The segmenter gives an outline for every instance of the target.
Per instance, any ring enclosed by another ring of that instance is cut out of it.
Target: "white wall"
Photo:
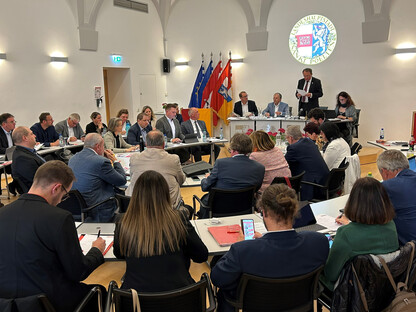
[[[288,46],[289,33],[296,22],[303,17],[310,14],[320,14],[329,18],[337,28],[338,40],[335,50],[325,62],[313,66],[314,75],[322,80],[324,92],[319,104],[334,108],[336,94],[343,90],[349,92],[357,105],[362,111],[360,118],[360,143],[377,138],[381,127],[385,128],[386,138],[408,139],[410,135],[411,120],[410,112],[416,109],[413,74],[416,60],[402,61],[392,54],[392,49],[404,41],[416,42],[416,23],[413,16],[416,9],[416,0],[393,1],[391,12],[391,29],[389,42],[362,45],[361,24],[365,19],[361,0],[293,0],[289,1],[275,0],[272,5],[268,21],[269,42],[267,51],[249,52],[246,48],[245,34],[247,30],[247,24],[244,13],[236,1],[227,1],[213,0],[209,1],[181,0],[171,16],[168,27],[169,55],[173,60],[182,56],[191,60],[189,68],[184,71],[173,69],[167,80],[169,99],[187,107],[189,97],[201,59],[201,51],[205,54],[231,51],[244,57],[244,63],[237,68],[233,67],[234,100],[238,101],[238,91],[245,89],[258,106],[265,107],[267,103],[271,102],[273,93],[279,90],[283,95],[283,100],[293,106],[298,107],[294,93],[298,79],[302,78],[301,71],[305,66],[298,62],[291,56]],[[219,61],[216,55],[215,62]]]

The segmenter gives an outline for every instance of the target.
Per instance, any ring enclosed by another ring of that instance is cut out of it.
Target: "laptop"
[[[409,164],[409,169],[416,172],[416,161],[415,156],[411,156],[413,157],[408,158]]]
[[[327,229],[327,228],[321,225],[317,224],[314,215],[310,206],[307,202],[299,211],[297,216],[295,218],[293,226],[296,232],[310,231],[314,231],[316,232],[318,231]]]
[[[185,136],[184,143],[194,143],[198,142],[198,139],[197,134],[193,133],[191,134],[186,134]]]

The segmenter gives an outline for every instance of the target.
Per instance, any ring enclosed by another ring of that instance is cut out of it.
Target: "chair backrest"
[[[84,311],[86,312],[91,311],[92,308],[94,308],[93,311],[100,312],[104,311],[103,310],[102,305],[102,292],[100,286],[96,286],[91,289],[78,306],[74,311],[75,312],[80,312]]]
[[[13,146],[6,149],[6,160],[12,160],[13,154],[16,148],[16,146]]]
[[[64,201],[60,202],[57,206],[70,212],[73,216],[75,221],[84,222],[85,217],[83,211],[83,209],[87,208],[87,205],[84,198],[78,190],[71,190],[67,193],[69,194],[69,198]]]
[[[319,276],[323,268],[323,265],[309,273],[299,276],[287,278],[268,278],[260,277],[244,273],[241,277],[237,292],[237,299],[236,306],[244,311],[287,311],[285,312],[295,311],[300,312],[305,311],[313,311],[314,300],[317,296],[317,292]]]
[[[55,312],[54,308],[48,299],[43,293],[38,295],[34,295],[26,297],[7,299],[0,298],[0,310],[4,312],[24,312],[28,311],[35,312]]]
[[[115,196],[119,210],[119,213],[124,213],[126,212],[130,202],[131,197],[129,196],[116,193]]]
[[[209,200],[208,204],[210,208],[209,217],[221,217],[238,215],[245,214],[249,214],[253,213],[254,196],[256,187],[252,186],[247,188],[234,190],[228,190],[213,188],[210,191]]]
[[[19,177],[13,176],[13,180],[17,183],[17,189],[19,193],[19,194],[23,194],[28,192],[29,188],[26,184],[21,181]]]
[[[362,149],[362,145],[360,143],[356,142],[352,145],[351,150],[351,155],[358,154],[358,152]]]
[[[358,138],[358,133],[359,121],[361,109],[356,109],[356,121],[354,125],[353,137],[356,138]]]
[[[338,168],[334,168],[329,172],[327,180],[325,185],[326,191],[326,195],[327,199],[331,198],[333,195],[343,190],[345,177],[345,172],[349,165],[349,163],[345,163],[344,167]]]
[[[298,195],[298,200],[300,200],[300,193],[301,185],[301,181],[305,173],[305,171],[303,171],[303,172],[296,176],[290,177],[288,178],[290,182],[291,186],[296,192]],[[281,183],[283,184],[287,184],[287,181],[285,177],[275,177],[272,182],[271,184],[277,184]]]
[[[196,283],[176,290],[156,293],[138,293],[141,310],[143,312],[157,312],[161,311],[180,312],[199,312],[212,311],[215,307],[215,303],[209,278],[207,273],[203,273],[200,281]],[[115,288],[110,290],[109,287],[109,296],[112,296],[112,299],[115,305],[115,311],[125,311],[123,308],[127,310],[132,306],[132,296],[130,290],[123,290]],[[210,305],[208,310],[206,306],[207,289]],[[111,302],[106,307],[106,312],[110,310]]]

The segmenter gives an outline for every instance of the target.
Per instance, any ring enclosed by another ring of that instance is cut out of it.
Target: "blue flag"
[[[203,79],[203,74],[204,68],[202,63],[201,66],[197,75],[191,95],[190,101],[189,104],[188,108],[195,107],[199,108],[198,95],[198,91],[200,88],[201,83]]]
[[[199,89],[198,94],[198,107],[200,107],[202,99],[203,91],[213,71],[212,60],[211,60],[205,72]]]

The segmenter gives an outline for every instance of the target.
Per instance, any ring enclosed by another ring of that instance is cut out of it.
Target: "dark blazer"
[[[179,122],[181,125],[183,122],[183,118],[182,114],[176,114],[176,118]]]
[[[321,82],[318,78],[312,77],[311,79],[311,83],[308,92],[312,94],[312,97],[308,99],[308,103],[303,103],[302,101],[302,97],[299,98],[299,106],[298,110],[303,109],[302,117],[306,115],[304,114],[310,111],[310,110],[314,108],[319,107],[319,98],[323,96],[323,92]],[[300,79],[298,82],[297,89],[299,89],[303,90],[304,88],[305,83],[305,79]],[[296,93],[295,91],[295,97],[296,95],[297,91]]]
[[[172,133],[172,129],[169,123],[168,119],[166,115],[156,121],[156,129],[157,129],[167,136],[168,139],[177,138],[178,138],[182,140],[186,137],[182,134],[181,127],[181,126],[179,122],[176,118],[172,118],[175,125],[175,132],[174,136]]]
[[[201,188],[204,192],[208,191],[213,187],[224,189],[240,189],[252,186],[257,186],[259,189],[263,181],[265,171],[265,167],[261,164],[251,159],[247,156],[243,155],[237,156],[226,158],[217,159],[209,177],[201,180]]]
[[[99,132],[97,132],[98,128],[93,122],[89,122],[91,123],[87,124],[85,134],[92,133],[97,133],[103,134]],[[107,131],[107,127],[103,122],[103,132],[105,129],[105,133]]]
[[[0,154],[6,154],[6,150],[9,146],[8,145],[8,141],[5,133],[4,132],[3,128],[0,125]]]
[[[56,131],[54,126],[50,126],[45,130],[41,127],[40,123],[35,123],[30,129],[36,136],[36,141],[44,144],[45,147],[50,147],[50,143],[52,143],[58,140],[59,136],[57,132]]]
[[[101,253],[97,248],[91,248],[85,257],[82,253],[72,215],[68,212],[57,207],[49,205],[42,197],[32,194],[25,194],[20,196],[18,200],[0,209],[0,248],[4,251],[0,257],[0,298],[8,298],[23,297],[41,293],[45,293],[57,311],[73,311],[82,299],[93,286],[80,283],[96,268],[105,261]]]
[[[250,100],[248,100],[248,108],[249,112],[253,112],[256,117],[258,114],[258,110],[254,101]],[[235,103],[233,112],[241,116],[243,115],[242,110],[242,106],[241,101],[239,101]]]
[[[292,175],[295,176],[305,171],[305,175],[303,176],[303,180],[320,184],[324,184],[328,175],[329,170],[315,143],[308,138],[302,138],[297,142],[288,146],[285,157],[289,165]],[[301,200],[309,200],[315,197],[320,197],[320,193],[318,190],[314,191],[314,187],[303,184],[301,190]]]
[[[127,138],[126,140],[128,144],[135,145],[140,145],[140,144],[142,140],[142,134],[141,129],[137,122],[129,129],[127,136]],[[147,133],[152,130],[147,127],[143,130]]]
[[[32,185],[34,176],[37,170],[45,161],[41,156],[37,155],[33,152],[28,149],[21,146],[17,146],[13,154],[12,161],[13,159],[12,166],[12,178],[18,178],[29,190]]]
[[[190,262],[191,258],[194,262],[201,263],[207,260],[208,256],[208,251],[206,247],[199,237],[194,228],[188,220],[183,219],[187,230],[186,242],[181,243],[180,250],[166,252],[162,255],[147,257],[140,257],[138,258],[133,256],[127,257],[122,256],[120,251],[119,238],[122,216],[125,214],[121,214],[117,218],[113,247],[115,256],[120,259],[126,259],[127,265],[124,282],[121,288],[129,289],[133,288],[141,292],[156,292],[173,290],[195,283],[189,273]]]
[[[59,122],[55,125],[55,129],[57,133],[63,135],[61,136],[69,138],[69,130],[67,124],[67,119],[63,120],[64,121]],[[84,134],[84,132],[81,127],[79,123],[73,128],[74,132],[74,136],[78,139],[82,139],[81,138]]]
[[[73,170],[76,180],[73,184],[72,189],[77,189],[83,196],[88,206],[98,203],[115,195],[114,186],[122,186],[126,184],[126,176],[123,167],[117,162],[112,165],[109,159],[96,154],[92,149],[84,148],[82,151],[74,155],[69,161],[68,166]],[[117,207],[114,201],[109,201],[92,210],[88,215],[87,221],[92,222],[111,222]]]
[[[322,234],[315,232],[307,232],[297,233],[293,230],[268,233],[258,239],[239,242],[232,245],[230,249],[217,263],[211,271],[211,279],[213,284],[230,297],[235,297],[239,281],[242,274],[246,273],[262,277],[275,278],[281,278],[298,276],[311,272],[325,263],[329,252],[329,246],[327,238]],[[219,297],[219,311],[235,311],[224,306],[221,294]]]
[[[403,245],[412,240],[416,240],[416,204],[414,196],[414,192],[416,189],[416,172],[409,169],[404,169],[398,173],[396,177],[385,181],[382,183],[385,188],[394,207],[396,215],[394,221],[396,225],[400,245]]]
[[[194,129],[192,124],[191,119],[189,119],[181,124],[181,130],[184,135],[188,134],[192,134],[194,133]],[[209,137],[211,136],[207,130],[205,122],[201,120],[197,120],[197,122],[202,131],[205,131],[208,138]],[[202,134],[201,132],[201,135],[197,136],[200,138]]]

